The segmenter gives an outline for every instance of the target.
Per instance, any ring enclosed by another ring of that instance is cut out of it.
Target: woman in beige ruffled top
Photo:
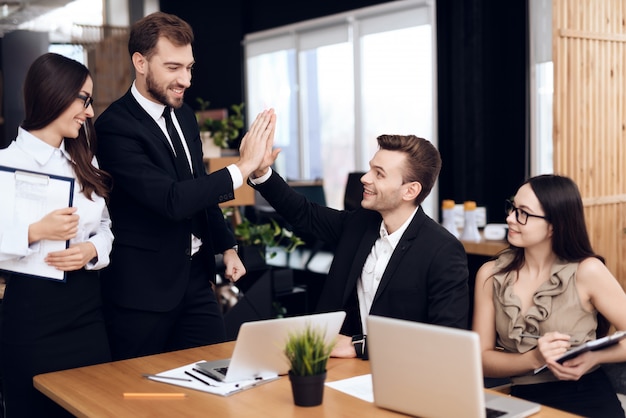
[[[480,268],[476,277],[473,329],[480,335],[484,376],[489,377],[511,377],[513,395],[581,415],[603,417],[624,417],[624,413],[609,380],[598,365],[626,361],[626,340],[606,349],[587,352],[560,364],[554,360],[572,347],[605,335],[609,322],[618,330],[626,330],[626,294],[599,256],[593,252],[586,229],[582,200],[576,184],[570,178],[553,175],[542,175],[527,180],[518,190],[513,200],[507,203],[507,216],[509,248]],[[537,375],[532,372],[545,364],[547,368]]]

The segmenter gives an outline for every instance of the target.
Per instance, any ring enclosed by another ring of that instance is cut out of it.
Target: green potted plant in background
[[[292,388],[294,403],[299,406],[313,406],[320,405],[323,400],[324,385],[327,373],[326,366],[335,342],[327,343],[325,337],[325,330],[314,328],[309,325],[305,329],[290,334],[284,348],[284,353],[290,365],[290,369],[288,373]]]
[[[235,237],[244,244],[268,248],[283,247],[287,253],[293,252],[296,248],[305,242],[291,231],[280,226],[273,218],[268,223],[258,224],[253,223],[244,217],[241,223],[235,227]],[[271,259],[276,256],[276,251],[272,250],[268,255]]]
[[[206,101],[201,98],[197,98],[200,107],[200,111],[196,113],[196,115],[201,133],[205,133],[203,140],[204,141],[206,137],[210,136],[214,145],[222,149],[227,149],[237,145],[237,141],[244,127],[244,117],[243,113],[244,103],[230,105],[231,113],[226,109],[220,109],[212,111],[208,109],[210,102]]]
[[[270,219],[269,222],[261,223],[254,223],[244,216],[239,223],[233,222],[233,211],[238,209],[230,208],[226,208],[222,210],[226,219],[231,221],[234,226],[234,235],[240,245],[240,255],[245,264],[247,269],[252,269],[266,266],[265,260],[266,256],[273,259],[277,254],[276,248],[280,247],[283,248],[285,252],[290,253],[305,242],[292,231],[279,225],[274,219]]]

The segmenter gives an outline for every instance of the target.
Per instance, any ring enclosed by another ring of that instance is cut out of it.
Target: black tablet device
[[[615,344],[626,337],[626,331],[618,331],[610,335],[594,340],[589,341],[569,350],[557,359],[556,361],[562,364],[564,362],[569,359],[573,358],[585,352],[599,350]],[[535,374],[541,371],[547,367],[546,365],[534,370]]]

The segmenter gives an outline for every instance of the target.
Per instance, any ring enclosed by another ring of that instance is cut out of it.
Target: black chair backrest
[[[359,208],[361,205],[363,190],[363,186],[360,179],[366,172],[352,172],[348,174],[344,198],[344,210],[353,210]]]
[[[323,206],[326,206],[326,199],[322,181],[314,181],[312,182],[294,182],[292,185],[292,189],[305,196],[306,196],[309,201],[316,203]]]

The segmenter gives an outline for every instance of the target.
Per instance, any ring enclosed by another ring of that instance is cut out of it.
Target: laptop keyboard
[[[486,408],[486,418],[496,418],[506,414],[506,412],[489,408]]]

